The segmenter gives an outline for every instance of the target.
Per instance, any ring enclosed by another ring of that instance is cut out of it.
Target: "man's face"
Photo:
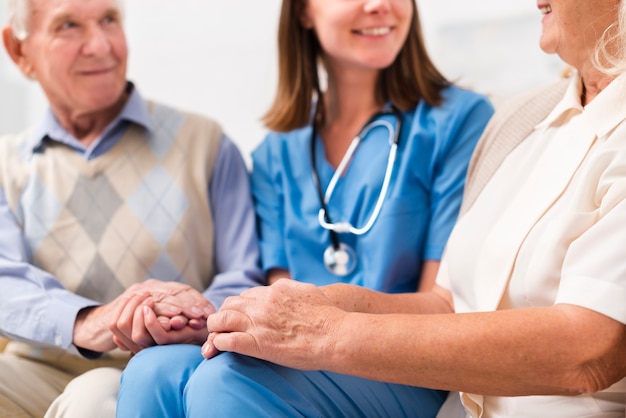
[[[31,0],[32,12],[29,24],[29,36],[22,43],[22,59],[19,65],[21,69],[27,76],[37,79],[54,110],[72,114],[79,114],[97,112],[115,105],[122,95],[126,84],[127,56],[128,52],[120,8],[116,0]]]

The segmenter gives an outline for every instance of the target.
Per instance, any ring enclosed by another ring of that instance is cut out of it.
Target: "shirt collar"
[[[626,102],[623,97],[626,93],[626,74],[621,74],[602,90],[585,108],[584,115],[588,122],[593,128],[598,137],[602,137],[608,134],[619,124],[626,119]]]
[[[590,103],[583,107],[580,101],[582,90],[582,81],[580,77],[577,73],[571,79],[563,98],[543,121],[537,125],[536,129],[543,128],[553,125],[557,125],[577,114],[581,114],[584,119],[599,138],[605,136],[626,118],[626,102],[623,98],[626,91],[626,73],[619,76],[604,88]]]
[[[132,123],[141,126],[149,131],[153,131],[153,125],[147,103],[141,96],[138,90],[133,83],[129,81],[126,88],[129,93],[129,97],[120,114],[106,127],[100,138],[105,138],[107,134],[120,124],[126,122]],[[34,152],[45,146],[46,139],[66,143],[70,143],[77,140],[61,126],[51,108],[48,108],[43,120],[37,125],[28,138],[29,148]]]
[[[569,84],[562,99],[557,104],[544,120],[537,125],[537,129],[546,127],[557,124],[560,120],[568,115],[581,113],[583,111],[583,107],[580,102],[580,99],[582,91],[582,81],[578,74],[574,73],[575,75],[571,76]]]

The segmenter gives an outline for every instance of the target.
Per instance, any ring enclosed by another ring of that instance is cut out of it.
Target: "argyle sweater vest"
[[[201,292],[209,286],[214,275],[213,244],[213,220],[208,194],[209,183],[221,140],[221,130],[216,123],[200,116],[188,114],[157,104],[148,104],[154,129],[151,133],[137,125],[131,125],[111,150],[89,162],[65,145],[49,141],[38,152],[28,148],[24,135],[0,139],[0,184],[4,191],[11,211],[26,240],[26,256],[31,264],[52,274],[69,291],[102,303],[111,301],[131,285],[149,278],[187,283]]]

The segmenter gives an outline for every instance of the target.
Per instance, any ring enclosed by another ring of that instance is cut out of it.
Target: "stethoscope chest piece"
[[[324,264],[329,271],[334,274],[340,276],[346,276],[353,272],[357,264],[356,252],[349,246],[343,243],[339,243],[339,247],[337,249],[332,245],[328,246],[323,255]]]
[[[349,233],[358,236],[366,234],[372,227],[380,212],[390,183],[393,169],[395,162],[402,121],[402,115],[398,109],[393,106],[375,114],[352,141],[333,175],[324,193],[317,174],[315,141],[317,136],[314,123],[311,132],[311,157],[312,175],[321,206],[318,215],[318,221],[321,227],[329,232],[331,243],[324,252],[323,257],[324,264],[329,271],[338,276],[346,276],[353,272],[357,265],[357,255],[353,248],[339,241],[339,234]],[[362,226],[356,227],[349,222],[339,222],[333,223],[328,212],[327,207],[335,189],[337,183],[352,159],[358,145],[368,132],[377,127],[382,127],[388,130],[389,134],[388,141],[390,148],[381,190],[369,218]],[[396,122],[395,128],[388,120],[377,120],[381,116],[390,113],[395,114]]]

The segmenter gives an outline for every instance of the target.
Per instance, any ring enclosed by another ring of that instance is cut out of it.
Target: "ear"
[[[2,31],[2,37],[4,46],[12,61],[16,64],[23,74],[29,78],[33,78],[32,68],[28,60],[23,51],[24,47],[24,41],[17,39],[14,34],[10,26],[5,26]]]

